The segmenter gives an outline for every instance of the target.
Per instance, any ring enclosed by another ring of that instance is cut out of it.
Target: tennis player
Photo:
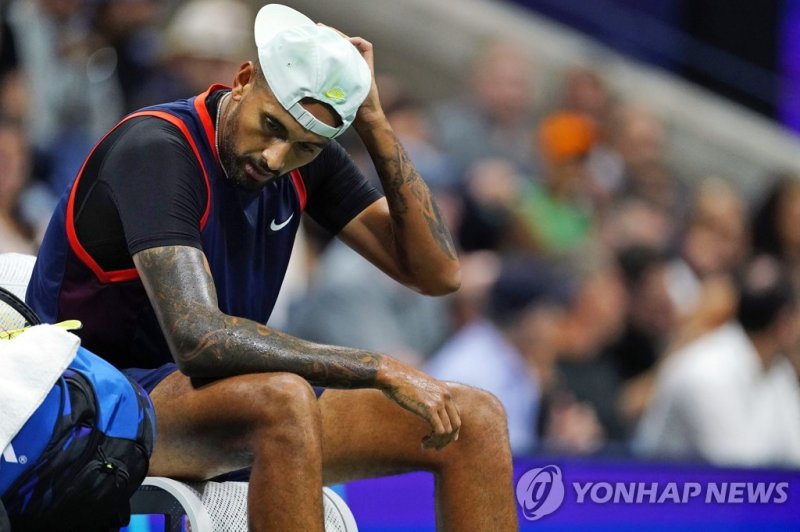
[[[157,414],[157,436],[149,473],[194,481],[251,466],[248,506],[251,530],[322,530],[321,485],[415,470],[435,473],[437,521],[442,530],[510,530],[516,527],[511,461],[504,410],[491,394],[463,386],[443,383],[384,354],[311,343],[266,326],[286,270],[295,234],[305,212],[397,281],[428,295],[447,294],[459,287],[459,264],[453,244],[432,196],[387,122],[373,79],[373,46],[361,37],[347,37],[287,7],[273,4],[261,8],[255,21],[256,61],[242,63],[230,87],[215,85],[199,96],[151,107],[127,116],[95,146],[57,210],[44,239],[26,298],[46,322],[66,317],[83,321],[83,344],[125,371],[149,392]],[[382,182],[383,194],[370,186],[335,139],[352,124],[369,151]]]

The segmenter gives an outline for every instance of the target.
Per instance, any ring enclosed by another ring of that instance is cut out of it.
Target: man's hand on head
[[[374,58],[374,48],[372,43],[361,37],[351,37],[335,28],[327,26],[334,30],[356,47],[369,66],[372,77],[372,82],[370,90],[366,98],[360,107],[358,111],[354,125],[357,129],[361,127],[368,127],[380,124],[386,123],[386,118],[382,108],[375,79]],[[318,25],[325,26],[324,24],[318,23]]]
[[[371,127],[388,123],[384,112],[382,108],[375,79],[374,58],[374,51],[372,43],[360,37],[348,37],[348,40],[357,48],[364,58],[369,66],[372,74],[372,83],[369,93],[357,112],[354,126],[357,130],[363,127]]]

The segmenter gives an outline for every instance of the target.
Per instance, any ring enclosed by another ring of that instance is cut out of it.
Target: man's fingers
[[[439,416],[442,421],[443,429],[443,434],[451,434],[454,430],[453,424],[448,411],[445,404],[445,406],[441,407],[438,412]]]
[[[372,43],[360,37],[348,37],[349,41],[360,51],[363,53],[365,52],[369,52],[373,47]]]
[[[461,423],[460,415],[457,406],[453,400],[447,402],[445,406],[450,422],[451,422],[452,430],[455,434],[454,439],[457,440],[460,429]]]
[[[430,410],[430,418],[428,422],[433,430],[433,434],[445,434],[444,423],[442,423],[442,419],[439,415],[439,413],[434,410]]]
[[[326,25],[322,23],[317,23],[318,26],[328,27],[336,32],[344,38],[349,40],[359,51],[363,52],[367,52],[371,50],[373,46],[371,42],[361,37],[351,37],[336,28]]]

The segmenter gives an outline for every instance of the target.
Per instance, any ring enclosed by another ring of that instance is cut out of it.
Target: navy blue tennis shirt
[[[259,192],[245,191],[225,178],[215,146],[214,122],[219,100],[228,88],[216,85],[197,97],[147,108],[127,116],[94,147],[74,181],[59,202],[43,241],[25,299],[46,323],[78,318],[85,325],[79,333],[84,346],[120,368],[155,368],[173,361],[152,307],[131,258],[137,252],[158,246],[185,245],[202,249],[208,260],[222,313],[267,323],[286,271],[301,215],[305,212],[334,234],[381,196],[336,142],[329,143],[314,161],[271,182]]]

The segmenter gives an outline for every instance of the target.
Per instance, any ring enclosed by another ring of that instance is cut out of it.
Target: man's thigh
[[[399,406],[381,392],[375,389],[341,390],[328,389],[319,399],[322,422],[323,446],[323,477],[325,485],[363,478],[368,478],[417,470],[436,470],[453,451],[456,441],[439,451],[422,447],[422,440],[431,433],[431,428],[424,420]],[[466,387],[452,386],[451,390],[462,412],[462,403],[469,403],[469,391]]]
[[[264,373],[230,377],[200,385],[193,384],[190,378],[176,371],[161,381],[150,394],[156,411],[157,433],[149,474],[194,480],[203,480],[250,466],[252,461],[252,443],[250,439],[254,426],[269,414],[269,389],[281,390],[297,380],[296,376],[283,373]]]

